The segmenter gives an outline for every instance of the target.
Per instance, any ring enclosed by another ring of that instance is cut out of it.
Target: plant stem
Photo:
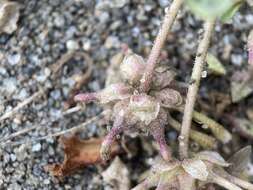
[[[194,108],[195,103],[200,82],[202,72],[204,64],[206,57],[207,51],[210,41],[211,36],[214,26],[215,21],[207,21],[204,26],[204,36],[202,37],[198,47],[195,61],[192,73],[191,80],[191,84],[189,85],[184,113],[181,131],[181,133],[179,137],[179,148],[180,158],[183,159],[187,157],[188,157],[188,149],[189,135],[192,119]]]
[[[214,138],[207,135],[196,130],[191,129],[190,132],[190,138],[204,148],[210,149],[214,149],[217,148],[217,143],[215,139]],[[169,117],[168,122],[171,127],[172,127],[176,130],[180,132],[181,126],[181,124],[177,121],[171,117]]]
[[[142,92],[146,92],[149,90],[151,82],[152,82],[152,78],[155,66],[156,66],[161,50],[167,38],[169,32],[174,22],[178,12],[180,8],[184,1],[182,0],[174,0],[170,7],[168,11],[166,11],[164,20],[160,30],[156,38],[150,54],[148,58],[147,63],[143,77],[142,77],[139,91]]]
[[[241,187],[248,190],[253,190],[253,184],[250,183],[239,178],[229,175],[228,178],[228,180]]]
[[[212,181],[217,184],[229,190],[242,190],[241,188],[236,185],[235,185],[226,179],[215,174],[212,176]]]
[[[194,110],[192,118],[197,122],[202,124],[212,131],[213,135],[220,141],[225,144],[226,143],[228,143],[232,138],[232,136],[229,131],[225,129],[222,125],[207,116],[206,115]],[[175,107],[171,108],[182,113],[184,113],[184,106],[179,106],[181,107]]]

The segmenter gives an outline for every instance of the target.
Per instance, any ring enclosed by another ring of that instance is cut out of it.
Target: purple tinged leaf
[[[160,101],[162,106],[169,108],[172,107],[179,106],[183,103],[183,99],[178,91],[171,89],[168,88],[164,89],[160,91],[155,92],[155,94],[154,94],[156,98]]]
[[[162,89],[169,86],[174,79],[176,75],[176,72],[167,67],[163,66],[160,66],[156,68],[154,74],[152,84],[152,89]]]

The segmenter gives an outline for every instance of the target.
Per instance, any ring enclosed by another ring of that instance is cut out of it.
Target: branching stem
[[[191,80],[191,84],[189,85],[184,112],[183,120],[182,124],[181,133],[179,137],[179,148],[180,158],[183,159],[188,157],[188,146],[190,130],[193,115],[194,107],[199,87],[202,72],[207,52],[208,47],[210,42],[211,35],[214,27],[214,21],[207,21],[204,26],[204,32],[203,36],[201,36],[200,42],[197,51],[197,53],[192,73]]]
[[[174,0],[170,7],[168,11],[166,11],[164,20],[160,30],[156,38],[153,46],[147,61],[147,66],[146,66],[144,74],[141,80],[140,91],[141,92],[146,92],[149,90],[152,79],[153,72],[158,60],[161,50],[162,49],[167,38],[169,32],[174,22],[178,12],[183,2],[183,0]]]

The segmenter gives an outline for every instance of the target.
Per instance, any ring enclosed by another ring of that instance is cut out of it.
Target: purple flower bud
[[[138,84],[143,74],[145,66],[145,62],[143,58],[140,56],[136,54],[128,54],[130,55],[126,55],[120,67],[120,72],[123,78],[129,82],[132,85]]]

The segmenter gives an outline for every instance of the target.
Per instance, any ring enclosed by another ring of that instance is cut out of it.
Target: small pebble
[[[120,47],[120,43],[118,37],[114,36],[110,36],[106,39],[105,46],[107,49],[115,48],[119,48]]]
[[[169,0],[160,0],[158,1],[160,6],[163,7],[163,8],[168,6],[169,4]]]
[[[19,54],[12,54],[7,57],[8,61],[10,64],[11,65],[17,65],[21,60],[21,55]]]
[[[46,179],[42,182],[46,185],[50,184],[50,180],[48,179]]]
[[[69,40],[66,42],[66,46],[68,50],[78,50],[79,48],[79,43],[77,41],[73,40]]]
[[[243,60],[243,59],[242,55],[238,54],[232,54],[231,57],[232,64],[236,66],[242,66]]]
[[[41,149],[41,145],[42,144],[38,143],[32,146],[32,152],[39,152]]]
[[[10,154],[10,158],[12,162],[16,161],[16,155],[14,154]]]

